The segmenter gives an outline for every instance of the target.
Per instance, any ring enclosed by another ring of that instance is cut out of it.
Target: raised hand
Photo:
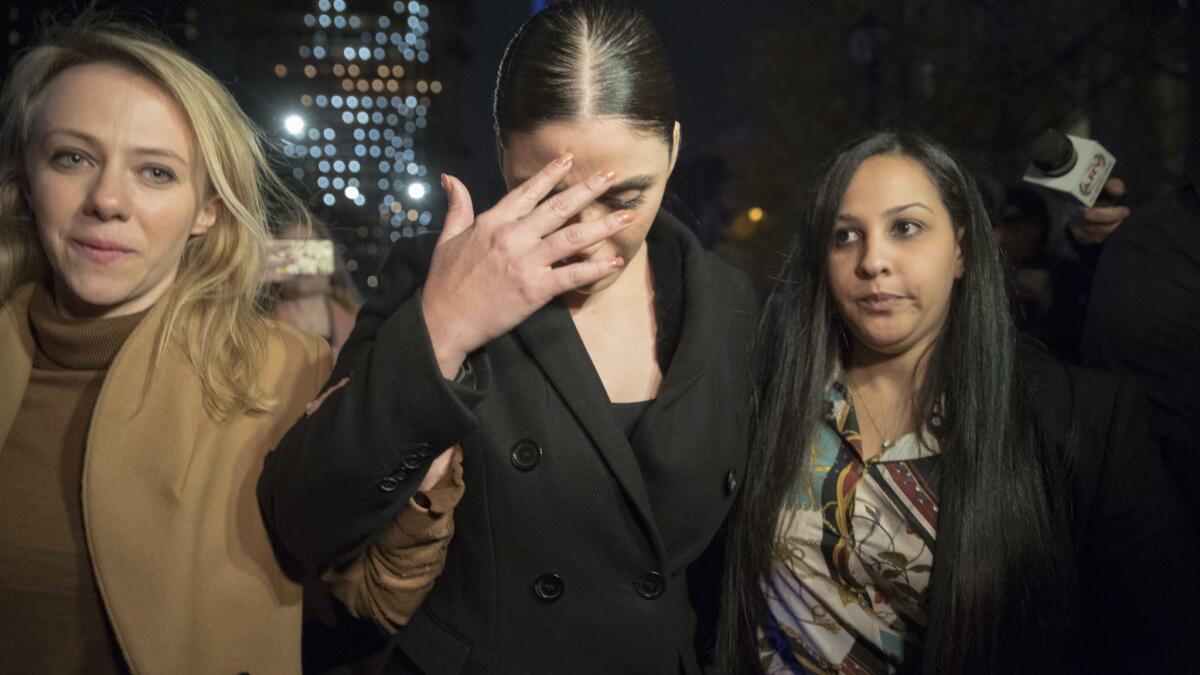
[[[1107,180],[1104,187],[1103,201],[1090,208],[1084,209],[1079,220],[1069,224],[1072,234],[1077,241],[1086,245],[1097,245],[1103,243],[1121,224],[1130,214],[1130,208],[1112,203],[1125,195],[1126,189],[1124,182],[1119,178],[1114,177]]]
[[[476,216],[467,187],[454,177],[443,176],[443,186],[449,196],[449,210],[434,251],[422,298],[422,309],[441,372],[453,379],[467,354],[508,331],[560,294],[598,282],[626,264],[621,258],[569,262],[570,257],[624,229],[635,217],[629,210],[613,212],[602,219],[563,226],[574,215],[606,192],[616,178],[613,171],[600,172],[546,200],[547,196],[570,171],[573,157],[568,152],[545,166],[538,174],[519,186],[489,210]]]

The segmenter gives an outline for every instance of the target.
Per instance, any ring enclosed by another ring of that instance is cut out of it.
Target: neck
[[[857,386],[872,389],[890,400],[906,400],[911,401],[924,383],[929,357],[935,344],[935,338],[931,338],[899,354],[888,354],[875,351],[855,340],[851,348],[848,368]]]

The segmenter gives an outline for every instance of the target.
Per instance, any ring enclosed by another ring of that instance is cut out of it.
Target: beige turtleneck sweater
[[[112,635],[92,571],[85,537],[81,496],[82,469],[90,420],[107,370],[124,342],[146,313],[99,320],[65,318],[58,310],[49,291],[39,287],[31,301],[28,315],[37,346],[30,376],[15,422],[0,451],[0,672],[111,673],[127,672]]]

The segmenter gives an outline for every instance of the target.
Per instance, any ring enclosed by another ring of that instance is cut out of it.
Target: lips
[[[887,293],[873,293],[856,298],[856,303],[867,311],[874,313],[885,313],[895,309],[906,296]]]
[[[135,252],[133,248],[114,241],[95,237],[74,237],[70,239],[71,244],[89,260],[98,263],[110,263],[121,259]]]

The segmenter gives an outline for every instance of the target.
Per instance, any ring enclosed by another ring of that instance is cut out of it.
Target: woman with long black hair
[[[1059,365],[1033,348],[1019,348],[1004,294],[1004,271],[989,223],[969,175],[940,145],[912,133],[876,133],[838,153],[815,185],[782,282],[765,308],[758,415],[744,491],[732,519],[720,646],[728,672],[877,673],[1185,672],[1196,639],[1197,561],[1194,541],[1172,482],[1146,439],[1140,397],[1126,382],[1098,373]]]
[[[651,24],[639,10],[620,0],[567,0],[532,17],[514,37],[501,64],[495,94],[497,145],[510,194],[477,215],[464,183],[443,178],[451,206],[441,234],[396,243],[320,401],[269,458],[259,487],[262,510],[280,544],[306,564],[334,565],[383,537],[393,517],[407,508],[441,449],[460,444],[465,494],[454,512],[455,530],[441,577],[416,615],[396,632],[391,672],[604,673],[699,672],[718,591],[719,558],[713,545],[741,478],[751,377],[747,349],[756,320],[756,299],[747,279],[703,250],[685,224],[659,207],[681,143],[673,84],[665,53]]]

